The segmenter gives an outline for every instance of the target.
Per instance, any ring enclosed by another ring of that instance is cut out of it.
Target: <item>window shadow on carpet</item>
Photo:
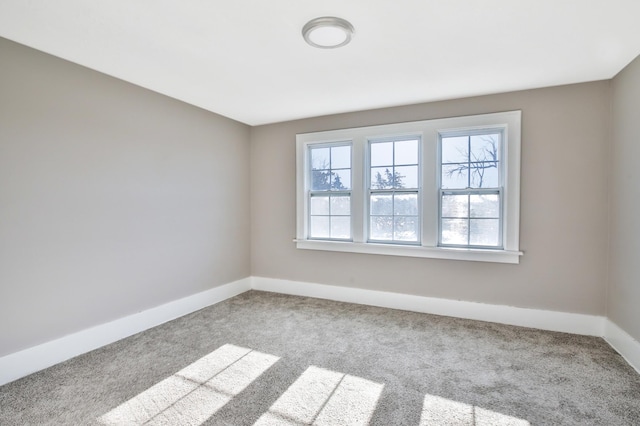
[[[171,376],[134,397],[100,417],[98,421],[105,426],[155,424],[180,425],[200,425],[241,392],[277,361],[279,357],[232,345],[226,344]]]
[[[100,417],[98,421],[104,426],[127,425],[201,425],[211,418],[278,361],[279,357],[230,344],[226,344],[118,406]],[[385,385],[359,377],[310,365],[256,421],[254,426],[357,425],[369,425]],[[419,426],[438,425],[469,425],[530,426],[528,421],[464,403],[426,393],[423,402]]]

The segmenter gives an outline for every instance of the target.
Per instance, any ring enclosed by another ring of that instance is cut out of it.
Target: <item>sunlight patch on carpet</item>
[[[267,412],[260,417],[254,426],[293,425],[333,425],[337,424],[360,425],[367,425],[375,409],[384,385],[353,376],[311,366],[304,372],[270,408]]]
[[[198,360],[166,379],[146,390],[100,417],[98,421],[105,426],[126,425],[188,425],[197,426],[202,424],[279,360],[279,357],[232,345],[227,344]]]
[[[421,417],[420,426],[506,426],[531,426],[528,421],[457,401],[451,400],[437,396],[427,394],[424,399],[423,409]]]

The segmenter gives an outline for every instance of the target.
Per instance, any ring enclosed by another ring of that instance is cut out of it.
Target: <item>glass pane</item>
[[[491,246],[500,246],[499,235],[499,220],[495,219],[470,219],[470,245]]]
[[[442,195],[442,210],[441,217],[453,217],[464,218],[468,217],[468,195]]]
[[[500,203],[498,194],[486,194],[484,195],[470,195],[470,203],[471,217],[500,218]]]
[[[331,168],[336,169],[351,168],[351,146],[340,146],[338,147],[331,147]]]
[[[331,217],[331,238],[349,239],[351,237],[350,232],[350,217]]]
[[[327,146],[326,148],[311,148],[311,164],[313,170],[326,169],[330,169],[330,150]]]
[[[330,215],[329,208],[329,197],[317,196],[313,196],[315,197],[311,197],[310,210],[310,215]]]
[[[379,167],[371,169],[371,189],[386,189],[393,188],[393,184],[395,180],[392,172],[393,168],[391,167]]]
[[[375,240],[386,240],[391,241],[393,234],[393,216],[372,216],[370,219],[370,239]]]
[[[400,241],[418,241],[417,234],[417,217],[396,217],[394,224],[394,239]]]
[[[471,157],[470,161],[495,161],[499,160],[499,148],[500,134],[490,134],[488,135],[481,135],[471,136],[470,140],[471,148]]]
[[[442,138],[441,148],[442,164],[449,163],[463,163],[469,161],[469,157],[468,136],[463,136],[461,137],[448,137]]]
[[[371,153],[371,167],[380,166],[389,166],[393,165],[393,142],[387,142],[383,143],[371,143],[370,147]]]
[[[468,245],[468,221],[465,219],[442,219],[442,239],[441,237],[442,244],[455,245]]]
[[[330,221],[328,216],[310,216],[310,238],[330,238]]]
[[[394,197],[394,215],[406,215],[413,216],[418,214],[418,194],[396,194]]]
[[[400,167],[395,167],[394,180],[395,188],[418,188],[418,166],[402,166]]]
[[[441,184],[441,188],[446,189],[462,189],[467,188],[468,184],[468,168],[466,164],[460,165],[443,165],[442,168]]]
[[[395,165],[412,164],[418,164],[418,140],[408,140],[406,141],[400,141],[395,143],[395,152],[394,163]]]
[[[481,163],[470,163],[471,173],[471,188],[495,188],[499,186],[499,181],[498,162],[485,162]]]
[[[393,203],[391,194],[386,195],[378,194],[372,194],[370,198],[370,203],[371,215],[393,215]]]
[[[331,188],[335,190],[345,190],[351,188],[351,169],[345,170],[333,170],[331,178]]]
[[[331,215],[350,215],[350,197],[346,196],[332,196],[331,199]]]
[[[321,170],[319,171],[313,171],[312,175],[311,190],[331,190],[331,172],[328,170]]]

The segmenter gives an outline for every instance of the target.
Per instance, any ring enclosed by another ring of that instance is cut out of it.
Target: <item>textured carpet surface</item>
[[[170,424],[241,425],[369,424],[378,425],[530,425],[640,425],[640,377],[603,339],[307,298],[252,291],[70,360],[0,388],[0,425]]]

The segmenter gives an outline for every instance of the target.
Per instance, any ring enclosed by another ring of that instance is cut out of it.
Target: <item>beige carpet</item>
[[[314,299],[253,291],[139,334],[1,387],[0,392],[0,425],[152,425],[481,425],[640,425],[640,376],[601,339]]]

